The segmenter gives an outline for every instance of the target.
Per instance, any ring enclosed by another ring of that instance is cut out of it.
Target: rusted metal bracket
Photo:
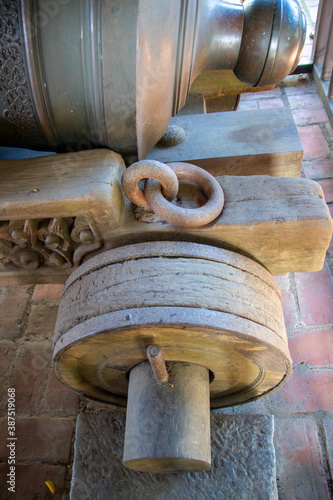
[[[144,160],[133,164],[124,172],[122,180],[122,186],[125,194],[133,203],[144,208],[153,210],[160,218],[174,225],[184,227],[197,227],[205,225],[211,222],[221,214],[224,203],[224,194],[221,186],[212,175],[197,166],[182,162],[178,162],[171,164],[165,164],[152,160]],[[186,180],[195,184],[201,188],[208,199],[206,203],[201,207],[194,209],[188,209],[176,206],[170,203],[166,198],[175,198],[178,193],[179,188],[178,179]],[[143,179],[147,179],[145,185],[144,192],[137,187],[137,183]]]

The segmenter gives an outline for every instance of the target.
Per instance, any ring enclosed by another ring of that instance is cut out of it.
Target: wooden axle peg
[[[146,361],[134,367],[130,373],[123,462],[127,468],[143,472],[158,473],[193,472],[209,469],[211,463],[210,434],[210,411],[209,370],[205,367],[193,363],[177,362],[168,362],[169,384],[157,384],[149,363]]]
[[[162,384],[168,382],[168,373],[167,371],[163,353],[160,347],[156,345],[150,345],[147,349],[147,356],[154,375],[157,382]]]

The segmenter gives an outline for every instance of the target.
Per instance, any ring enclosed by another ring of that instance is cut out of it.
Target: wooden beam
[[[332,235],[332,220],[320,185],[308,179],[261,176],[242,177],[238,176],[222,176],[217,178],[223,188],[225,196],[225,204],[221,215],[215,222],[202,228],[190,229],[179,228],[162,222],[151,214],[138,210],[135,218],[128,206],[126,222],[114,235],[110,248],[129,243],[162,239],[193,241],[229,249],[250,257],[263,265],[274,275],[281,275],[291,272],[319,271],[322,267]],[[181,194],[182,206],[195,206],[193,192]]]
[[[142,241],[171,240],[180,240],[206,243],[236,251],[261,263],[274,275],[290,272],[316,271],[321,269],[331,237],[332,227],[331,218],[320,186],[312,180],[296,178],[261,176],[224,176],[218,177],[225,194],[225,204],[222,214],[215,222],[201,228],[185,229],[161,221],[154,214],[145,212],[124,201],[120,186],[120,180],[124,167],[120,156],[106,150],[80,152],[76,164],[72,154],[17,161],[13,160],[0,163],[1,186],[0,193],[0,284],[62,283],[81,262],[96,254],[112,248]],[[205,202],[200,191],[187,183],[183,183],[177,198],[181,199],[181,205],[194,208]]]
[[[65,281],[73,269],[82,262],[87,255],[103,248],[104,240],[121,223],[124,211],[124,202],[120,182],[125,166],[121,156],[109,150],[96,150],[19,160],[5,160],[0,162],[0,284],[58,283]]]
[[[274,89],[275,85],[268,86],[259,88],[240,81],[231,70],[211,70],[209,71],[205,71],[198,76],[196,78],[190,87],[189,94],[200,94],[207,98],[212,98],[230,95],[235,95],[245,93],[256,93]]]
[[[330,123],[333,128],[333,101],[330,97],[330,82],[326,81],[322,81],[320,77],[322,70],[322,65],[315,64],[313,68],[313,75],[314,81],[316,85],[317,91],[321,99],[328,116]]]

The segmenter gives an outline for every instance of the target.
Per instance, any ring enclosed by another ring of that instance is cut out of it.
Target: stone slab
[[[273,444],[274,421],[273,416],[261,415],[237,415],[211,414],[212,467],[208,471],[182,474],[153,474],[136,472],[125,468],[122,463],[125,422],[125,414],[103,412],[97,413],[81,413],[78,418],[76,430],[75,453],[71,493],[70,500],[89,500],[93,498],[100,500],[186,500],[190,499],[201,500],[210,499],[265,500],[277,500],[275,465],[275,452]]]

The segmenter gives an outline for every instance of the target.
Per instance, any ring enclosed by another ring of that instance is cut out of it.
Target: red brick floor
[[[327,500],[333,498],[332,480],[333,474],[333,288],[332,284],[333,268],[333,246],[331,242],[323,269],[317,272],[291,274],[277,278],[282,292],[285,319],[289,340],[289,346],[293,363],[293,374],[287,383],[278,391],[257,402],[234,408],[234,412],[258,413],[265,412],[274,414],[276,425],[275,443],[277,456],[277,468],[279,500],[310,499]],[[281,101],[292,110],[305,153],[302,174],[306,178],[317,180],[322,187],[326,201],[333,215],[333,139],[331,127],[311,76],[307,75],[289,77],[267,95],[242,95],[239,110],[249,110],[247,104],[251,103],[252,109],[275,107],[281,105]]]
[[[0,436],[7,436],[7,388],[15,387],[16,407],[16,494],[8,492],[6,483],[8,470],[8,451],[6,438],[0,441],[0,498],[17,500],[62,499],[68,498],[71,475],[71,465],[73,458],[73,443],[76,419],[79,407],[79,397],[56,380],[51,370],[52,346],[52,337],[62,286],[54,285],[39,285],[28,287],[15,287],[1,288],[0,294]],[[51,480],[57,492],[53,495],[45,483]]]

